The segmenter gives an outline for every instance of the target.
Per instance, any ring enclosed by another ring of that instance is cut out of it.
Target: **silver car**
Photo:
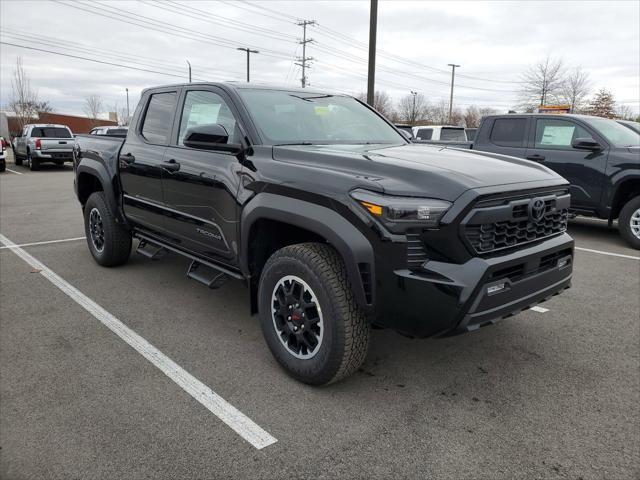
[[[20,136],[16,138],[14,152],[16,165],[22,165],[23,160],[31,170],[38,170],[42,162],[52,162],[58,165],[62,165],[66,162],[73,162],[73,157],[74,137],[70,129],[66,125],[52,124],[29,124],[25,125]]]

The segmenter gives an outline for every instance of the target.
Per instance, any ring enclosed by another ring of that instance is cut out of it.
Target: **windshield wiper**
[[[276,144],[273,146],[291,146],[310,145],[314,145],[314,143],[310,142],[293,142],[291,143],[286,143]]]
[[[306,101],[310,102],[315,99],[328,98],[330,98],[334,96],[334,95],[329,94],[313,96],[307,96],[305,97],[292,94],[288,95],[305,101]]]

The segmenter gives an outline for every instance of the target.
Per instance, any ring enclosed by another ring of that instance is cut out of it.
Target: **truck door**
[[[222,90],[214,87],[199,86],[185,89],[174,128],[176,132],[165,154],[165,161],[173,166],[162,170],[164,196],[167,209],[166,225],[177,246],[232,266],[237,263],[236,247],[239,209],[236,201],[242,167],[236,156],[226,153],[185,147],[183,142],[188,128],[205,124],[221,124],[229,134],[228,143],[241,143],[241,135],[236,121],[239,117],[231,101]]]
[[[164,231],[164,217],[163,213],[164,203],[162,188],[161,170],[165,152],[171,134],[178,92],[174,91],[155,92],[148,97],[135,127],[130,130],[120,152],[119,162],[120,176],[123,192],[125,214],[130,220],[143,227],[159,232]]]
[[[592,211],[599,205],[608,153],[608,149],[597,151],[589,151],[572,148],[572,141],[578,138],[592,138],[602,144],[607,145],[588,126],[580,124],[569,117],[561,118],[539,117],[535,119],[535,126],[532,130],[530,144],[526,154],[527,159],[537,161],[558,173],[569,181],[572,207],[578,210]]]

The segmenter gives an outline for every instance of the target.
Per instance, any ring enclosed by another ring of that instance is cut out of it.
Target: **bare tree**
[[[413,94],[413,93],[401,98],[398,104],[398,114],[400,121],[413,125],[419,120],[427,116],[428,106],[428,102],[422,94],[418,93]]]
[[[440,101],[432,105],[429,109],[428,115],[429,123],[436,125],[444,125],[448,124],[449,120],[449,103],[446,99],[441,99]],[[453,122],[458,115],[454,115],[455,111],[452,111],[452,116],[451,121]]]
[[[483,116],[494,115],[498,113],[499,112],[495,109],[490,107],[483,107],[479,109],[481,120]]]
[[[102,98],[98,95],[91,95],[86,97],[84,111],[87,116],[94,121],[98,119],[99,115],[103,110],[103,102]]]
[[[623,120],[635,120],[636,116],[630,106],[621,104],[616,107],[614,112],[615,118]]]
[[[477,106],[473,105],[466,108],[464,115],[464,123],[467,128],[477,128],[479,125],[481,117],[480,110]]]
[[[8,106],[10,110],[14,112],[21,130],[28,123],[37,115],[38,107],[51,109],[47,102],[39,102],[37,90],[33,89],[29,78],[24,70],[21,57],[16,57],[16,67],[13,73],[12,84],[12,97]]]
[[[581,111],[584,106],[586,98],[590,91],[591,82],[588,73],[582,70],[583,69],[579,66],[573,69],[566,77],[561,88],[561,94],[563,101],[570,105],[570,113],[577,113]]]
[[[545,105],[548,101],[556,102],[560,96],[564,82],[564,66],[562,60],[559,59],[555,60],[548,55],[545,59],[529,67],[527,71],[522,75],[522,85],[520,93],[521,101],[524,107],[535,105]]]
[[[392,100],[390,96],[387,92],[381,91],[375,91],[374,96],[374,103],[373,108],[387,118],[392,118],[395,112],[394,112]],[[357,98],[362,101],[366,103],[366,93],[360,93]]]

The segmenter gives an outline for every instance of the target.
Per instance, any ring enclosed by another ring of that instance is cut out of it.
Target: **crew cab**
[[[613,120],[598,117],[581,115],[527,114],[490,115],[483,119],[472,146],[474,150],[501,154],[528,159],[553,170],[571,182],[571,213],[607,219],[610,223],[617,219],[620,234],[633,248],[640,249],[640,134]]]
[[[450,126],[426,125],[428,126],[416,126],[412,127],[413,135],[417,140],[432,141],[465,142],[469,141],[464,127]]]
[[[97,263],[109,267],[126,263],[135,238],[139,254],[157,260],[170,251],[191,260],[186,276],[213,289],[234,278],[249,286],[248,302],[252,313],[257,313],[265,340],[274,357],[292,377],[315,386],[332,382],[355,372],[365,359],[371,326],[389,328],[413,337],[443,336],[476,330],[542,302],[570,287],[573,262],[573,241],[566,231],[570,199],[567,181],[544,166],[516,158],[412,143],[374,109],[352,97],[307,89],[292,89],[231,83],[177,84],[143,91],[126,138],[79,134],[74,148],[75,191],[83,210],[88,249]]]
[[[60,165],[73,160],[73,154],[74,138],[70,129],[66,125],[50,124],[30,124],[25,125],[20,136],[16,137],[14,153],[15,161],[16,165],[22,165],[23,161],[32,170],[39,170],[41,164],[45,162],[50,162]]]

